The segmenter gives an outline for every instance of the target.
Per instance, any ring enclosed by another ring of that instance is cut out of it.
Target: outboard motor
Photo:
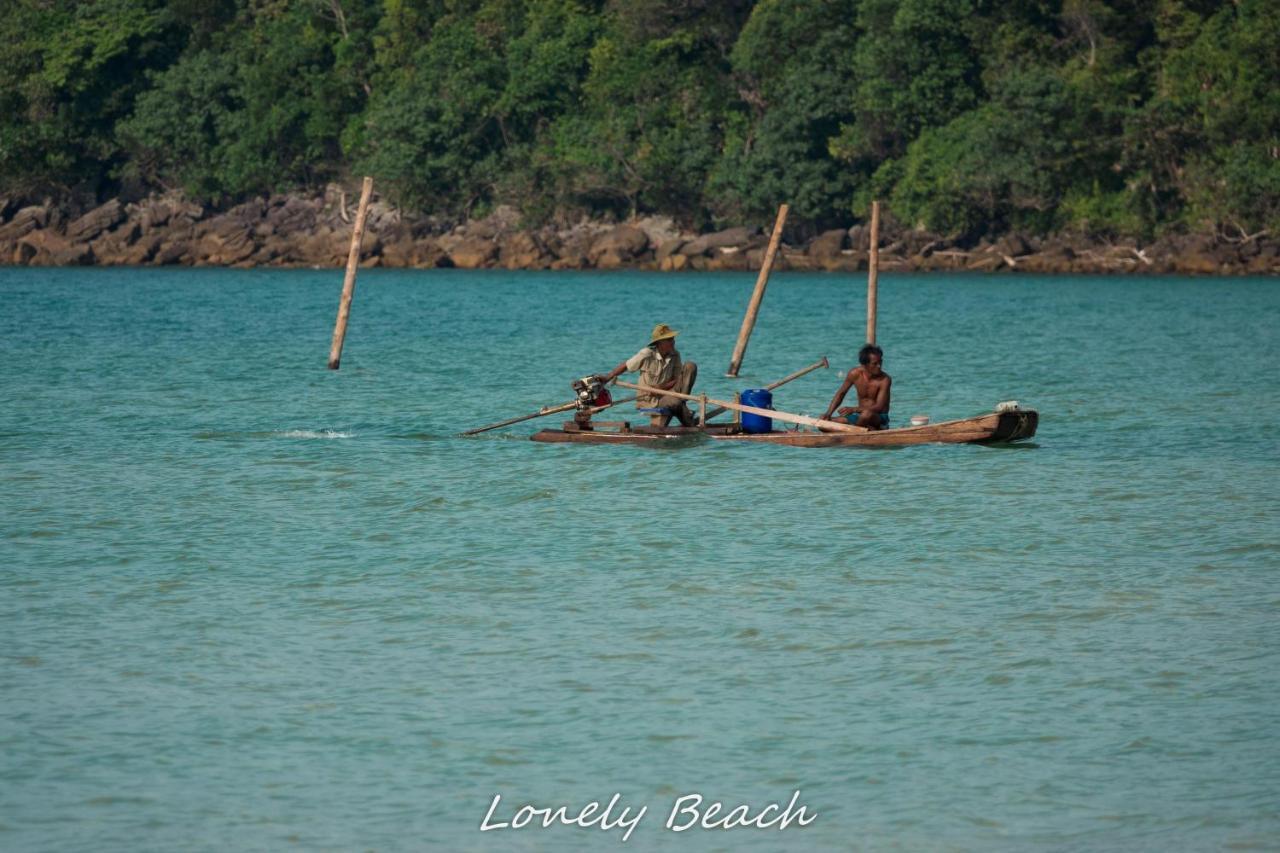
[[[612,400],[611,394],[602,382],[595,376],[587,376],[573,382],[572,386],[577,398],[577,409],[582,410],[611,404]]]
[[[596,376],[592,375],[575,380],[571,386],[576,394],[576,409],[574,420],[581,429],[590,429],[592,409],[601,406],[612,404],[612,397],[605,384]]]

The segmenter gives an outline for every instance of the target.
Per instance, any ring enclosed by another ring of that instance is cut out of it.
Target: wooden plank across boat
[[[776,431],[758,434],[745,433],[737,424],[708,424],[704,427],[678,427],[631,426],[626,422],[603,422],[593,424],[591,429],[581,429],[574,421],[566,422],[561,429],[544,429],[532,435],[530,440],[549,443],[658,445],[698,439],[773,444],[802,447],[886,447],[936,443],[1007,443],[1025,440],[1034,436],[1038,425],[1038,413],[1034,410],[1020,410],[993,412],[973,417],[924,425],[860,432]]]

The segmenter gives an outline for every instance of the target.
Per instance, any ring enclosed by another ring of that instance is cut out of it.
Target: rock
[[[464,269],[475,269],[489,266],[498,254],[498,247],[491,239],[479,237],[472,237],[468,236],[456,245],[449,252],[449,257],[454,266]]]
[[[670,216],[650,216],[635,221],[634,225],[645,233],[650,246],[659,247],[664,244],[681,237],[681,230]]]
[[[451,265],[446,254],[433,237],[413,237],[413,229],[401,226],[395,234],[384,238],[380,256],[383,266],[390,268],[431,268]]]
[[[49,256],[53,266],[82,266],[94,264],[95,259],[93,249],[89,245],[82,243],[75,243],[50,249]]]
[[[647,234],[639,228],[631,225],[620,225],[600,236],[592,244],[587,257],[595,263],[605,254],[611,254],[622,260],[629,260],[647,251],[649,243]]]
[[[1004,268],[1006,264],[1005,258],[996,253],[988,253],[984,252],[976,255],[966,266],[966,270],[981,272],[993,272]]]
[[[196,246],[195,257],[201,262],[212,265],[229,266],[247,260],[258,248],[249,229],[228,232],[227,228],[206,233]]]
[[[405,268],[412,267],[412,257],[414,250],[414,242],[411,236],[404,234],[397,234],[387,239],[383,246],[382,257],[384,266],[391,268]]]
[[[678,252],[690,257],[707,254],[716,249],[729,247],[740,248],[746,246],[757,233],[758,229],[743,226],[732,228],[698,237],[685,244]]]
[[[451,258],[443,250],[435,240],[430,238],[424,238],[417,241],[412,265],[416,268],[449,268],[454,266]]]
[[[686,269],[689,263],[688,256],[681,254],[670,254],[659,261],[659,270],[666,272],[677,272]]]
[[[534,234],[527,232],[517,232],[501,242],[499,256],[501,265],[508,269],[544,269],[551,263],[541,242]]]
[[[592,244],[587,254],[588,261],[599,269],[615,269],[626,266],[648,250],[648,238],[644,231],[631,225],[620,225],[600,236]]]
[[[28,234],[36,230],[45,228],[50,221],[50,212],[46,207],[39,205],[22,208],[16,212],[12,220],[0,228],[0,241],[17,241]]]
[[[678,237],[666,241],[658,245],[655,255],[655,260],[661,265],[669,258],[677,254],[681,248],[687,241],[682,238]]]
[[[327,268],[344,268],[350,251],[350,234],[320,225],[313,232],[291,236],[282,234],[271,239],[276,248],[273,258],[283,264],[298,264],[307,266]],[[366,233],[361,245],[361,264],[370,257],[372,245],[375,241]]]
[[[902,233],[900,240],[901,251],[905,256],[926,255],[948,246],[948,241],[939,235],[923,230],[913,230]]]
[[[189,240],[193,226],[204,219],[206,211],[202,206],[193,203],[179,197],[171,197],[163,200],[163,206],[155,208],[155,214],[162,218],[167,211],[168,217],[165,223],[173,233],[184,232]],[[155,221],[153,227],[161,227],[161,222]],[[144,232],[148,230],[144,213]]]
[[[550,269],[555,270],[579,270],[588,268],[590,264],[585,254],[576,253],[569,251],[551,263]]]
[[[813,271],[821,268],[815,261],[803,252],[790,247],[781,248],[775,257],[774,270],[807,271]]]
[[[140,265],[148,263],[152,260],[162,243],[163,239],[159,234],[152,233],[141,236],[121,257],[121,262],[126,265]]]
[[[264,216],[266,223],[278,234],[287,236],[309,231],[316,227],[320,205],[292,196],[273,198]]]
[[[26,264],[34,266],[45,266],[52,265],[51,251],[58,249],[65,248],[66,242],[55,233],[47,229],[33,230],[21,238],[17,243],[17,251],[27,255]]]
[[[176,264],[190,255],[190,245],[184,241],[177,241],[166,244],[156,252],[153,258],[155,265],[169,265]]]
[[[517,231],[521,217],[516,209],[507,205],[499,205],[493,212],[483,219],[468,224],[466,230],[466,236],[492,239],[512,232]]]
[[[272,233],[262,238],[258,250],[251,256],[250,261],[255,264],[262,265],[274,263],[287,249],[287,245],[281,237]]]
[[[263,220],[266,212],[266,206],[263,199],[259,198],[233,207],[221,216],[213,220],[215,224],[215,230],[231,228],[233,226],[243,229],[251,229]]]
[[[865,224],[861,224],[850,227],[849,232],[849,243],[850,247],[857,251],[868,252],[870,247],[870,226]]]
[[[1218,274],[1223,271],[1221,262],[1213,254],[1197,251],[1192,251],[1181,255],[1175,259],[1175,267],[1179,273],[1211,275]]]
[[[705,269],[709,271],[747,271],[752,268],[747,250],[723,249],[709,256],[704,256]]]
[[[123,246],[131,246],[138,240],[141,235],[141,228],[138,222],[127,221],[107,235],[107,239],[113,240]]]
[[[126,263],[125,258],[129,249],[138,239],[141,233],[141,228],[139,223],[135,221],[127,221],[119,227],[98,239],[90,243],[97,263],[103,265],[120,265]]]
[[[583,266],[573,266],[568,268],[579,269],[584,268],[591,263],[587,260],[592,247],[600,236],[611,228],[598,226],[591,223],[583,223],[565,231],[559,232],[555,244],[554,253],[561,259],[569,259],[575,263],[579,263],[578,258]]]
[[[93,250],[87,245],[82,243],[73,244],[65,238],[48,229],[31,232],[21,240],[17,251],[26,256],[26,263],[35,266],[77,266],[90,264],[94,262]]]
[[[998,240],[995,246],[999,253],[1013,257],[1020,257],[1031,253],[1032,248],[1023,236],[1015,232],[1011,232]]]
[[[1048,273],[1057,272],[1061,265],[1054,256],[1044,252],[1033,254],[1025,255],[1018,258],[1018,265],[1017,269],[1021,272],[1034,273]]]
[[[124,220],[125,214],[123,207],[118,199],[113,199],[90,211],[69,224],[66,231],[66,236],[74,242],[86,242],[94,239],[101,234]]]
[[[384,201],[380,200],[371,202],[368,208],[366,219],[366,233],[370,232],[381,233],[397,229],[401,223],[400,211]]]
[[[150,199],[140,204],[141,210],[140,224],[145,234],[168,224],[173,215],[173,210],[164,200]]]
[[[848,233],[845,229],[828,230],[813,239],[807,250],[808,256],[820,262],[829,262],[839,258],[848,241]]]
[[[11,255],[12,261],[15,265],[28,265],[36,255],[37,251],[35,247],[25,242],[19,242],[14,247]]]
[[[823,264],[823,269],[829,272],[855,272],[866,269],[867,265],[866,258],[855,252],[845,252],[840,255],[829,259]],[[881,268],[887,270],[895,268],[892,262],[881,263]],[[905,259],[901,261],[901,268],[907,268],[907,263]]]

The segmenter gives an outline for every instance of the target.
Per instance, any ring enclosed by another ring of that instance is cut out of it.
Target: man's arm
[[[855,369],[848,372],[843,383],[838,390],[825,412],[820,418],[824,420],[829,420],[834,412],[843,400],[847,393],[854,383],[854,375]]]
[[[623,362],[619,364],[607,374],[597,374],[601,381],[607,384],[615,379],[624,373],[634,372],[641,369],[646,358],[648,358],[650,352],[647,348],[641,350],[635,355]]]
[[[601,381],[606,384],[612,381],[622,374],[627,372],[627,363],[623,361],[607,374],[597,374]]]

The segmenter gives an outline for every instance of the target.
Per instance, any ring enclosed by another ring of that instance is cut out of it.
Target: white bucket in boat
[[[930,419],[928,415],[919,414],[911,416],[910,421],[911,426],[923,426],[928,424]]]

